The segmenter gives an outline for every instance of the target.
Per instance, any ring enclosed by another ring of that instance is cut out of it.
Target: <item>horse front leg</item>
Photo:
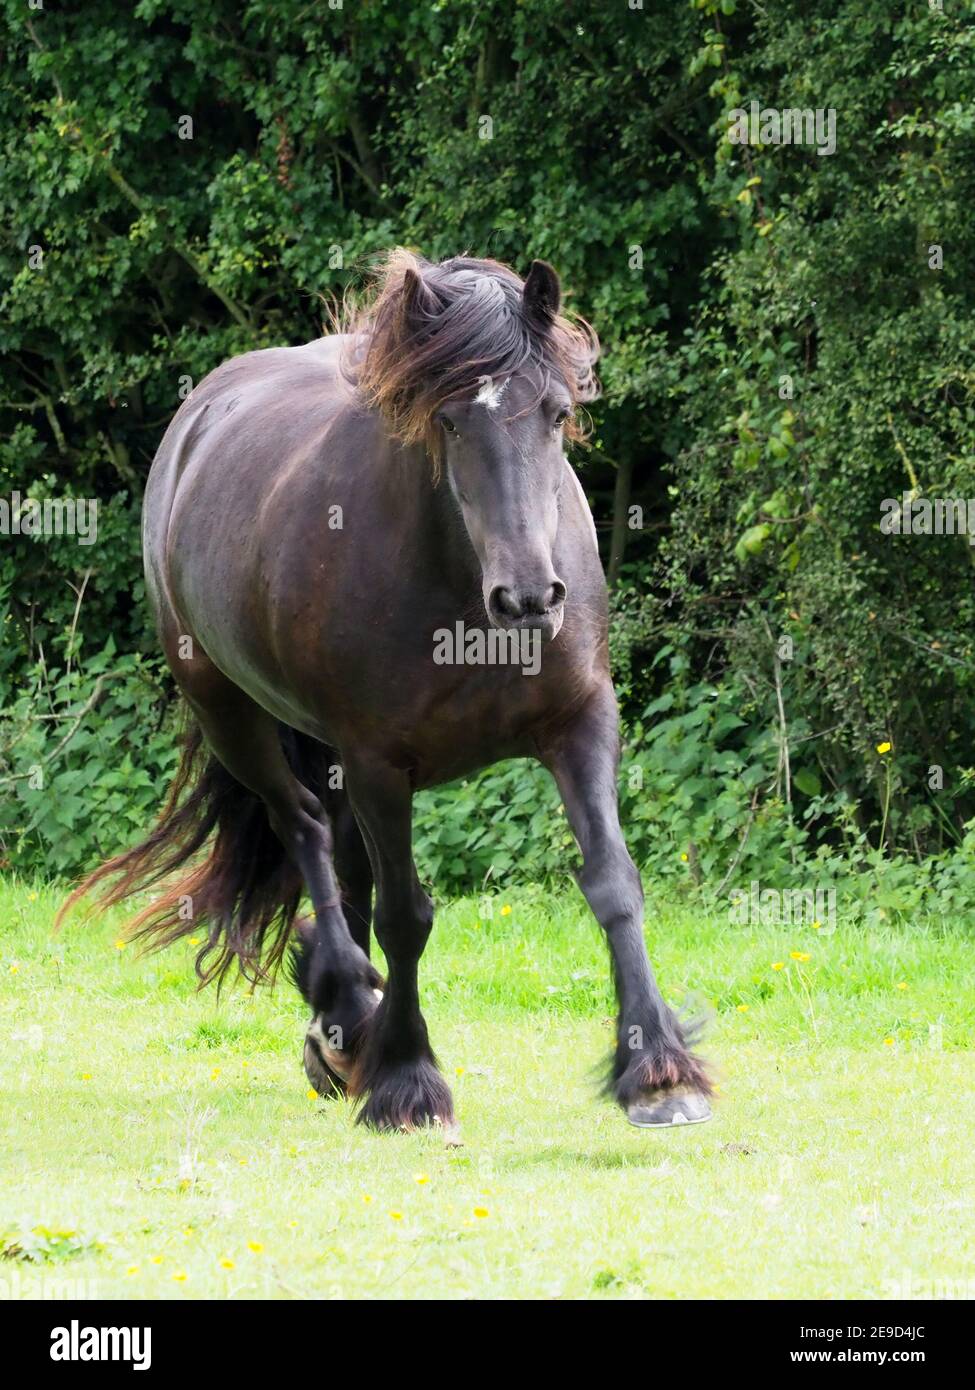
[[[431,1124],[441,1125],[449,1142],[457,1141],[451,1094],[437,1067],[419,1002],[418,965],[433,924],[433,904],[419,882],[412,856],[412,792],[408,775],[383,763],[359,758],[346,760],[346,787],[371,859],[375,885],[374,930],[387,962],[387,978],[383,998],[369,1023],[349,1085],[350,1094],[364,1098],[359,1121],[379,1130],[412,1130]]]
[[[701,1060],[690,1052],[677,1017],[662,998],[650,964],[643,935],[643,892],[640,876],[626,848],[618,817],[617,773],[619,757],[618,716],[614,693],[608,679],[571,722],[539,742],[539,755],[556,780],[568,818],[584,859],[578,883],[606,935],[611,955],[619,1006],[616,1043],[608,1086],[635,1126],[659,1127],[705,1120],[711,1116],[707,1101],[712,1089]]]

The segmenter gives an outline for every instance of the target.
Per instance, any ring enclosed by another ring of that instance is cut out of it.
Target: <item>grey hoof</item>
[[[702,1095],[693,1093],[683,1094],[663,1093],[657,1097],[634,1102],[627,1108],[627,1118],[632,1125],[642,1128],[660,1128],[702,1123],[712,1118],[712,1113],[708,1102]]]
[[[455,1119],[445,1122],[438,1117],[433,1120],[434,1126],[442,1128],[444,1145],[448,1149],[464,1148],[464,1143],[459,1126]]]

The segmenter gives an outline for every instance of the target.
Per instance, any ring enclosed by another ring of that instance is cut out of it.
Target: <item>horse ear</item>
[[[412,308],[418,296],[422,290],[422,282],[420,277],[412,267],[407,267],[403,274],[401,290],[403,307],[408,310]]]
[[[411,331],[416,329],[423,318],[431,313],[430,293],[419,274],[411,267],[407,267],[403,276],[401,291],[401,311],[403,321]]]
[[[546,327],[557,314],[561,301],[561,288],[558,274],[550,264],[541,260],[533,260],[530,270],[525,282],[523,296],[524,309],[528,320]]]

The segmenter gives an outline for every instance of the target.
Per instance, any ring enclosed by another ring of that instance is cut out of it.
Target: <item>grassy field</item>
[[[146,959],[118,940],[119,917],[74,924],[52,938],[53,892],[10,884],[0,889],[2,1136],[0,1140],[0,1281],[71,1280],[93,1296],[167,1298],[336,1297],[467,1298],[882,1297],[975,1285],[975,1108],[973,943],[956,924],[932,920],[888,932],[737,927],[698,910],[659,903],[648,908],[650,950],[667,998],[706,1005],[713,1019],[705,1047],[721,1084],[713,1123],[685,1129],[640,1132],[595,1091],[593,1067],[609,1051],[611,1006],[603,941],[575,894],[513,893],[488,921],[466,900],[442,907],[422,969],[424,1007],[435,1047],[453,1089],[466,1147],[448,1151],[433,1134],[377,1136],[355,1126],[349,1105],[311,1097],[299,1062],[306,1014],[292,988],[195,994],[189,944]]]

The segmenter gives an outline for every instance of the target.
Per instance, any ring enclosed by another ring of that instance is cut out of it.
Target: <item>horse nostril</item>
[[[489,601],[490,610],[493,614],[515,619],[522,615],[522,608],[513,592],[503,586],[496,586],[491,593]]]
[[[566,594],[565,586],[557,580],[544,589],[537,589],[521,595],[522,613],[536,616],[543,616],[562,606]]]

